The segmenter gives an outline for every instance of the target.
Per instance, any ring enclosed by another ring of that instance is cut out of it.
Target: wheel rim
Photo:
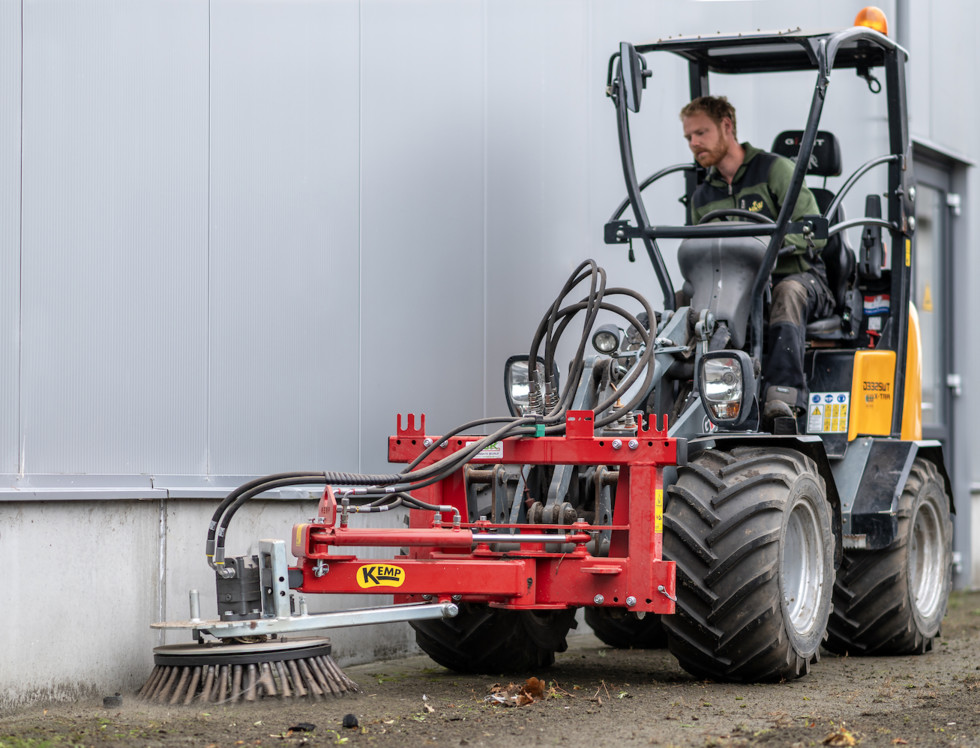
[[[815,625],[823,590],[824,563],[819,521],[812,505],[806,500],[797,503],[793,508],[787,523],[781,568],[781,576],[784,608],[795,631],[802,635],[810,633]]]
[[[942,525],[938,510],[933,501],[925,501],[918,508],[914,517],[910,541],[909,558],[909,575],[912,592],[912,599],[916,609],[923,618],[928,619],[936,614],[941,603],[944,584],[942,563],[943,551],[943,538]]]

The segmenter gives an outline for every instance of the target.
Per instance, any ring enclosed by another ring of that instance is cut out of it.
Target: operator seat
[[[829,238],[821,254],[825,267],[829,286],[835,298],[834,314],[830,317],[813,321],[806,326],[806,338],[812,340],[852,340],[857,337],[862,310],[862,301],[857,286],[857,266],[855,252],[849,244],[843,231]],[[816,140],[806,173],[826,178],[840,176],[842,172],[842,159],[840,145],[835,135],[827,131],[818,131]],[[802,130],[783,131],[776,137],[771,151],[795,161],[798,156],[803,134]],[[836,195],[824,187],[809,187],[816,200],[819,210],[824,214]],[[830,226],[845,220],[842,205],[829,218]]]

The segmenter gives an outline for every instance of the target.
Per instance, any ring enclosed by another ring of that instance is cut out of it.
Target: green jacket
[[[737,171],[732,184],[728,184],[714,166],[710,169],[705,180],[695,191],[692,197],[692,220],[696,225],[701,217],[714,210],[728,208],[736,208],[761,213],[773,219],[777,217],[782,204],[782,200],[788,190],[794,168],[793,162],[786,158],[756,148],[747,143],[741,144],[745,150],[745,160]],[[811,267],[806,258],[807,244],[801,234],[786,235],[785,243],[796,248],[795,252],[779,257],[774,274],[783,275],[805,271]],[[794,222],[806,215],[814,215],[820,213],[813,195],[804,183],[790,219]],[[814,241],[816,248],[822,248],[826,240]]]

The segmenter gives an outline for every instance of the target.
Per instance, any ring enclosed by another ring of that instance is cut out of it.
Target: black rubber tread
[[[585,622],[589,625],[600,640],[611,647],[622,649],[661,649],[667,647],[667,637],[659,614],[648,613],[641,619],[631,612],[621,608],[589,608],[584,611]]]
[[[727,452],[706,449],[678,471],[677,482],[668,488],[664,517],[664,557],[677,563],[676,614],[662,617],[670,650],[684,669],[697,677],[721,681],[754,682],[788,680],[807,673],[811,662],[816,661],[830,611],[833,581],[834,536],[825,483],[812,459],[790,449],[741,447]],[[808,503],[813,514],[824,560],[820,590],[809,630],[799,633],[785,616],[780,571],[786,520],[798,502]]]
[[[459,606],[459,614],[454,618],[416,621],[411,623],[416,633],[416,640],[421,649],[440,665],[461,673],[491,674],[531,672],[554,665],[555,653],[567,650],[566,636],[570,628],[576,626],[575,609],[551,611],[516,611],[463,602]]]
[[[896,539],[885,550],[845,550],[834,591],[834,610],[828,626],[827,649],[838,654],[863,655],[903,655],[924,653],[932,649],[934,640],[939,634],[951,587],[952,563],[952,525],[949,514],[949,500],[942,477],[934,464],[919,457],[914,462],[899,501],[897,514],[898,524]],[[944,531],[942,575],[934,583],[941,586],[941,601],[935,615],[926,621],[913,604],[909,570],[909,555],[914,513],[924,501],[932,501],[939,514]]]

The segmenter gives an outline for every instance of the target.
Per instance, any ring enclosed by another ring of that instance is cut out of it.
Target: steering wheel
[[[758,223],[775,223],[774,220],[763,214],[757,213],[741,209],[731,208],[729,209],[718,209],[705,214],[697,224],[700,225],[713,220],[727,216],[734,216],[747,218]],[[796,251],[795,247],[791,246],[787,246],[779,249],[778,256],[790,254]]]
[[[717,219],[729,216],[735,216],[749,219],[758,223],[775,223],[774,220],[763,214],[735,208],[724,208],[711,211],[703,216],[699,221],[698,225]]]

